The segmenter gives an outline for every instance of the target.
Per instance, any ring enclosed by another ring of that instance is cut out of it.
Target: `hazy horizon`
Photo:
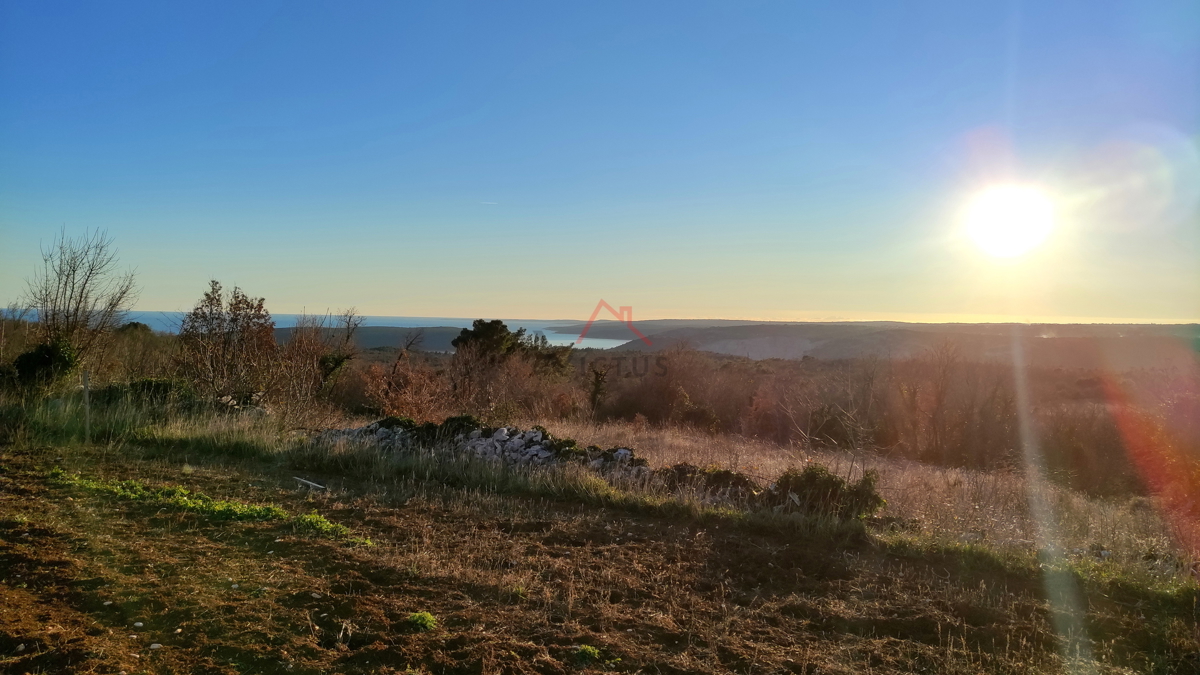
[[[1200,321],[1106,320],[1084,321],[1075,320],[1065,321],[960,320],[930,321],[886,319],[815,319],[801,320],[713,317],[634,317],[635,323],[652,321],[762,323],[891,323],[922,325],[978,325],[982,324],[1015,325],[1200,325]],[[364,326],[427,327],[458,327],[459,322],[465,325],[477,319],[492,320],[497,319],[507,322],[520,322],[562,326],[587,323],[588,318],[509,317],[492,314],[485,314],[473,316],[431,316],[360,314],[365,319]],[[147,315],[173,315],[182,317],[188,310],[135,310],[130,312],[130,320],[138,320]],[[328,312],[272,312],[273,318],[286,317],[291,321],[300,316],[324,316]],[[617,324],[622,322],[611,318],[596,318],[595,323]],[[388,319],[406,320],[404,324],[378,323]],[[451,324],[426,323],[417,325],[413,321],[446,322],[455,322]]]

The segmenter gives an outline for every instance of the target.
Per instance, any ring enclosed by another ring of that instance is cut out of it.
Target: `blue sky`
[[[0,5],[0,302],[15,298],[55,232],[106,228],[140,278],[142,311],[187,309],[213,278],[263,297],[277,313],[354,306],[369,314],[585,319],[599,299],[634,307],[636,318],[1196,320],[1200,315],[1197,134],[1200,130],[1200,2],[874,3],[579,3],[9,2]],[[998,178],[1037,182],[1064,200],[1062,225],[1045,246],[1018,261],[993,261],[962,242],[958,215],[971,192]]]

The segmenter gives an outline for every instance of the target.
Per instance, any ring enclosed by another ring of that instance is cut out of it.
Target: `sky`
[[[683,2],[68,2],[8,0],[0,5],[0,303],[17,299],[55,235],[107,230],[141,286],[137,310],[189,310],[213,279],[260,297],[278,314],[346,308],[373,315],[586,319],[599,300],[633,308],[634,318],[729,318],[762,320],[1057,321],[1200,321],[1200,3],[1194,2]],[[1055,202],[1055,229],[1041,246],[1015,259],[990,258],[964,235],[963,217],[972,196],[994,184],[1015,183],[1042,188]]]

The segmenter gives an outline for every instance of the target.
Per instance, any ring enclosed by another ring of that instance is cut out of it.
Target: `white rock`
[[[628,462],[632,458],[633,454],[631,450],[623,448],[614,451],[614,457],[616,461],[621,462]]]
[[[163,646],[162,645],[158,643],[153,643],[148,647],[153,650],[155,649],[159,649]]]
[[[141,622],[136,622],[132,625],[136,628],[142,628],[144,624]]]
[[[492,439],[499,441],[506,441],[510,438],[506,428],[500,428],[493,434]]]
[[[476,429],[472,431],[469,435],[469,439],[474,440],[479,438],[482,434],[481,430]]]

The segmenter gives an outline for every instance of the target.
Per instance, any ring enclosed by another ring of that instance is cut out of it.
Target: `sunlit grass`
[[[615,423],[601,425],[558,423],[551,431],[591,444],[633,447],[657,467],[687,460],[699,465],[715,464],[761,476],[764,484],[788,466],[816,461],[845,476],[873,469],[881,474],[880,490],[888,502],[880,520],[884,529],[864,523],[747,507],[722,501],[692,487],[669,490],[638,479],[603,477],[578,465],[524,468],[493,464],[437,447],[404,453],[388,452],[369,442],[312,443],[303,434],[289,433],[259,415],[225,411],[164,409],[126,403],[92,407],[93,444],[84,445],[81,402],[71,397],[42,402],[24,409],[23,442],[170,461],[262,463],[292,470],[349,478],[382,488],[399,479],[491,494],[542,498],[694,522],[725,523],[766,531],[785,532],[851,543],[873,538],[886,542],[909,540],[949,550],[968,545],[996,552],[1005,560],[1026,560],[1037,554],[1022,475],[1014,472],[944,468],[872,455],[786,448],[757,440]],[[1109,575],[1146,588],[1187,587],[1188,552],[1180,550],[1151,499],[1101,499],[1042,483],[1059,519],[1064,556],[1090,577]]]
[[[333,523],[315,512],[293,517],[282,507],[272,504],[260,505],[231,500],[216,499],[177,485],[153,487],[137,480],[110,481],[100,480],[70,474],[57,467],[46,476],[51,484],[64,488],[72,488],[96,495],[114,498],[120,501],[137,503],[142,505],[198,515],[216,521],[276,521],[292,523],[299,532],[323,538],[343,540],[348,544],[373,546],[369,539],[353,536],[352,530],[344,525]]]

